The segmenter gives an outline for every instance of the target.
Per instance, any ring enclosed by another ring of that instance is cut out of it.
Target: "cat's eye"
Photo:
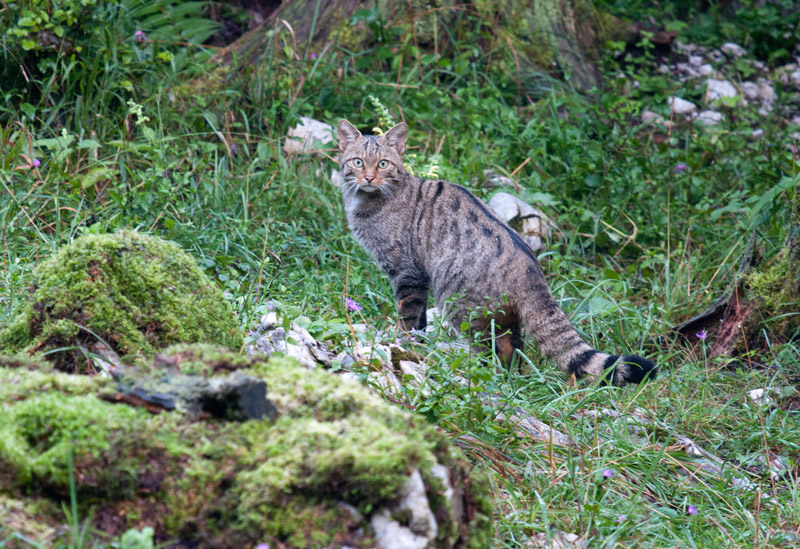
[[[353,165],[356,167],[361,167],[363,166],[363,162],[362,159],[358,158],[356,158],[352,160]]]
[[[382,160],[378,163],[378,167],[383,169],[388,167],[389,163],[387,160]]]

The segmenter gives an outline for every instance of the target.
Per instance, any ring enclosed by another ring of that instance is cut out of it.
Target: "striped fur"
[[[347,120],[339,120],[338,131],[343,198],[350,227],[357,241],[371,253],[391,280],[397,304],[400,327],[405,330],[425,328],[428,296],[432,289],[436,304],[457,326],[469,318],[469,311],[484,308],[492,313],[489,318],[474,314],[470,325],[474,332],[484,332],[491,317],[498,328],[494,347],[501,358],[509,364],[515,351],[522,348],[522,327],[536,341],[541,352],[565,371],[578,377],[600,377],[613,384],[636,383],[656,375],[656,365],[642,357],[610,355],[597,351],[583,341],[553,298],[534,253],[524,240],[464,187],[443,181],[422,180],[405,172],[402,160],[408,133],[408,127],[402,122],[382,136],[364,136]],[[446,303],[454,295],[459,299]]]

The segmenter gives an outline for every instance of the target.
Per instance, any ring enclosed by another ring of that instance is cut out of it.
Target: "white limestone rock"
[[[724,80],[709,79],[707,83],[706,100],[709,102],[719,98],[732,97],[737,97],[738,92],[731,82]]]
[[[707,110],[699,113],[697,117],[697,121],[706,126],[712,126],[717,124],[724,120],[724,115],[715,111]]]
[[[691,114],[697,111],[697,106],[693,103],[687,100],[674,96],[668,98],[668,106],[672,109],[675,114]]]
[[[294,128],[289,129],[288,133],[283,146],[283,149],[286,154],[294,154],[309,153],[333,144],[335,141],[334,134],[334,130],[332,126],[323,122],[307,117],[300,117],[301,123]]]
[[[730,42],[723,44],[720,48],[720,50],[727,55],[735,59],[743,56],[747,54],[746,50],[737,44]]]

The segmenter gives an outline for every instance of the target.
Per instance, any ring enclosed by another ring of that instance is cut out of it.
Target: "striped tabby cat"
[[[522,348],[522,329],[536,341],[541,352],[565,371],[578,377],[601,376],[615,384],[636,383],[656,375],[656,364],[636,355],[609,355],[595,350],[581,338],[553,298],[534,253],[521,237],[493,214],[484,204],[465,188],[448,182],[423,180],[405,172],[402,157],[405,151],[409,128],[405,123],[398,124],[382,136],[364,136],[347,120],[339,120],[338,136],[344,203],[350,227],[357,241],[371,253],[391,280],[399,314],[399,326],[405,330],[425,328],[428,296],[432,288],[437,307],[444,312],[448,298],[457,297],[446,314],[457,326],[469,318],[469,311],[487,307],[496,326],[495,350],[504,363],[509,364],[515,350]],[[485,333],[489,320],[483,315],[473,315],[471,330]]]

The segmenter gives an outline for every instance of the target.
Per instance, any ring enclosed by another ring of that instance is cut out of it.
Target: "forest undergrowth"
[[[31,29],[6,10],[1,12],[0,169],[0,322],[7,323],[20,311],[34,267],[61,246],[82,235],[132,229],[174,240],[223,288],[245,333],[269,310],[301,323],[338,352],[352,348],[351,323],[366,323],[366,338],[379,338],[392,329],[397,315],[388,280],[349,234],[338,190],[330,183],[336,146],[313,154],[287,156],[282,149],[284,135],[305,115],[332,124],[345,117],[363,128],[382,127],[380,104],[396,119],[408,122],[413,167],[465,186],[485,201],[497,190],[509,191],[544,210],[560,228],[539,257],[553,293],[581,333],[599,350],[640,353],[660,364],[660,378],[641,386],[613,388],[570,382],[531,348],[517,370],[500,369],[473,353],[436,346],[454,337],[443,329],[404,344],[423,354],[439,384],[428,395],[408,387],[403,404],[442,428],[491,479],[496,507],[496,547],[524,546],[536,534],[574,533],[592,547],[792,547],[800,544],[800,417],[797,413],[800,348],[795,342],[772,346],[755,367],[723,357],[711,358],[704,332],[689,341],[677,339],[672,327],[706,308],[732,285],[751,234],[757,234],[760,256],[768,262],[783,245],[800,164],[786,143],[797,129],[778,116],[742,107],[713,129],[686,123],[668,128],[641,123],[641,110],[654,109],[669,119],[668,96],[699,98],[698,90],[655,69],[671,52],[644,37],[619,56],[611,46],[601,61],[603,88],[579,93],[566,81],[504,64],[488,20],[481,35],[465,35],[456,28],[429,50],[419,47],[406,24],[391,25],[370,11],[358,16],[376,28],[368,49],[354,51],[337,42],[321,48],[295,42],[287,27],[279,26],[259,65],[245,67],[223,83],[209,84],[213,48],[202,46],[218,29],[213,20],[186,17],[178,2],[125,0],[119,3],[65,2],[77,11],[57,24],[32,10],[29,24],[70,38],[68,51],[45,47],[14,29]],[[675,1],[660,16],[679,30],[679,39],[718,46],[727,39],[718,14],[684,10]],[[574,445],[560,447],[522,436],[507,419],[517,407],[572,438]],[[720,460],[711,473],[680,437],[687,437]],[[515,186],[498,190],[486,184],[488,172],[510,176]],[[743,34],[755,29],[758,19],[721,18]],[[607,5],[630,18],[649,15],[644,8]],[[794,100],[795,89],[777,87],[776,105]],[[760,140],[747,135],[755,120],[765,132]],[[178,20],[185,27],[178,41],[171,32]],[[15,534],[0,528],[0,547]],[[748,396],[753,389],[766,389],[762,401]],[[486,405],[485,392],[496,396],[499,407]],[[347,297],[362,305],[358,312],[347,309]]]

